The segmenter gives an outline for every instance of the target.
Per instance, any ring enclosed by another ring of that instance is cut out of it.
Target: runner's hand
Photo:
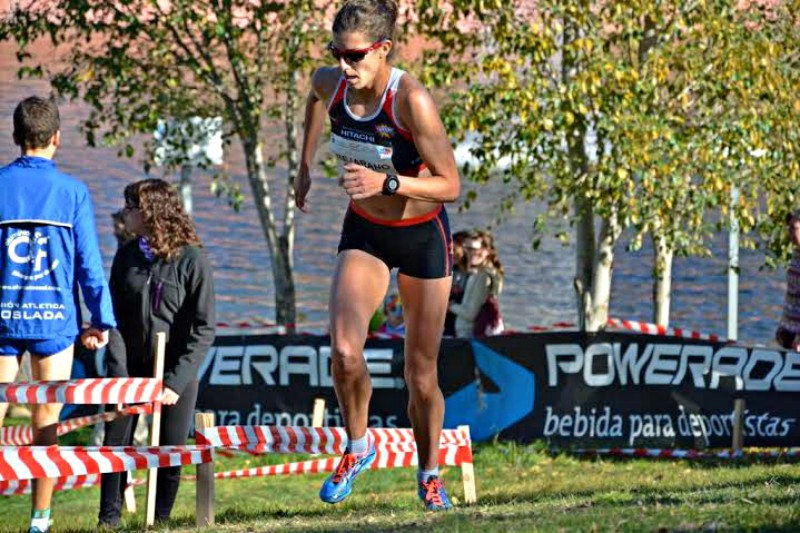
[[[95,351],[106,346],[109,340],[109,334],[108,330],[101,330],[95,327],[89,327],[81,333],[80,338],[82,345],[89,350]]]
[[[343,173],[340,182],[346,193],[354,200],[365,199],[382,194],[383,190],[383,184],[386,178],[385,174],[376,172],[367,168],[354,163],[348,163],[343,166]]]

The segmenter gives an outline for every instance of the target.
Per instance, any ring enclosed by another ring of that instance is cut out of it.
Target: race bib
[[[392,163],[393,148],[342,137],[336,134],[332,134],[331,141],[331,152],[342,162],[352,162],[381,173],[390,174],[399,174]]]

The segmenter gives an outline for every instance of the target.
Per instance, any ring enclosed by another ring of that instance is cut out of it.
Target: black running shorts
[[[441,206],[430,213],[417,218],[394,221],[376,219],[351,204],[345,216],[338,252],[354,249],[364,251],[380,259],[391,269],[397,267],[402,274],[421,279],[437,279],[451,276],[453,263],[452,243],[448,219],[445,208]]]

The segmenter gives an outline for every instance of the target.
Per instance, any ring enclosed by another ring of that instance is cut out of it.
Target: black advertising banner
[[[499,336],[479,341],[444,339],[439,357],[439,379],[446,401],[445,427],[469,423],[474,441],[495,436],[525,442],[542,438],[559,447],[659,447],[698,448],[731,446],[734,399],[746,400],[744,424],[746,446],[792,446],[800,440],[800,353],[679,338],[613,332],[594,334],[558,332]],[[313,336],[220,336],[201,371],[201,388],[197,409],[215,411],[218,425],[309,425],[314,398],[326,399],[325,425],[342,425],[332,385],[329,338]],[[366,345],[365,356],[373,385],[370,426],[409,427],[406,411],[407,393],[403,380],[403,341],[371,339]]]

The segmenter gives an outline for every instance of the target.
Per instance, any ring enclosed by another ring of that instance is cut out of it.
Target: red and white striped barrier
[[[215,473],[215,479],[231,479],[285,475],[325,473],[334,471],[340,459],[338,456],[278,465],[273,465]],[[419,465],[415,446],[403,452],[391,452],[381,447],[376,448],[376,458],[370,468],[374,469],[411,467]],[[460,466],[464,463],[473,461],[471,451],[468,447],[447,446],[440,449],[439,454],[439,465]],[[197,476],[182,476],[183,479],[194,480]]]
[[[0,447],[0,481],[24,480],[49,477],[53,478],[119,472],[142,469],[205,463],[212,461],[212,449],[206,446],[123,447],[91,447],[26,446],[22,447]]]
[[[620,329],[630,330],[652,335],[669,336],[702,340],[707,340],[713,342],[723,342],[725,341],[716,335],[681,329],[682,328],[669,328],[655,324],[610,318],[607,323],[608,327]]]
[[[55,480],[54,491],[59,491],[83,488],[94,486],[100,482],[101,474],[93,474],[89,475],[61,477]],[[4,481],[0,482],[0,495],[5,496],[31,494],[32,481],[29,478],[25,480]]]
[[[153,410],[152,404],[141,404],[126,407],[119,411],[113,412],[107,412],[69,419],[59,424],[57,428],[57,432],[59,436],[63,435],[80,428],[102,422],[106,422],[114,420],[119,417],[137,414],[150,414]],[[4,446],[13,445],[18,446],[29,445],[33,443],[33,433],[32,426],[28,425],[20,425],[0,428],[0,446]]]
[[[160,380],[149,378],[91,378],[66,381],[47,381],[10,383],[0,384],[0,402],[34,404],[56,403],[79,404],[113,404],[117,403],[130,404],[152,402],[156,400],[160,394],[162,385]]]
[[[347,439],[345,428],[327,427],[322,428],[294,426],[220,426],[196,430],[198,444],[207,444],[213,447],[233,448],[260,453],[311,453],[335,455],[343,453]],[[395,453],[405,453],[410,446],[415,448],[415,440],[411,429],[369,428],[377,448],[384,448]],[[469,439],[459,430],[443,430],[439,446],[448,447],[471,447]]]
[[[800,458],[800,448],[791,448],[779,450],[737,451],[731,449],[702,451],[698,450],[672,449],[626,448],[604,448],[602,449],[580,449],[572,451],[573,454],[589,457],[601,456],[643,458],[678,459],[696,460],[701,459],[740,459],[789,458],[793,459]]]
[[[56,479],[54,485],[54,491],[62,491],[92,487],[101,483],[101,474],[92,474],[89,475],[60,477]],[[32,480],[28,479],[26,480],[4,481],[0,482],[0,496],[9,496],[31,494]],[[129,485],[136,486],[140,486],[146,484],[146,479],[142,478],[135,478],[130,481]]]

